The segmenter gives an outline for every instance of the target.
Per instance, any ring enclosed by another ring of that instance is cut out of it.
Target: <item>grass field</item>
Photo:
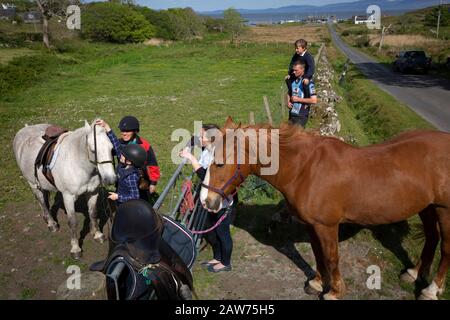
[[[0,298],[53,298],[49,291],[65,279],[65,266],[75,263],[68,256],[68,233],[66,225],[59,234],[49,234],[38,215],[40,211],[25,181],[21,178],[12,153],[12,141],[15,133],[26,124],[49,122],[72,129],[82,126],[85,119],[89,121],[101,116],[115,127],[122,116],[134,113],[142,122],[141,134],[149,139],[156,153],[162,173],[160,192],[177,165],[171,163],[171,148],[178,143],[169,139],[172,131],[177,128],[193,129],[193,120],[222,124],[229,114],[237,121],[248,122],[249,111],[255,112],[257,122],[266,122],[262,96],[267,95],[275,122],[281,120],[280,103],[285,84],[283,80],[292,52],[291,40],[277,41],[276,32],[269,39],[264,29],[260,40],[235,47],[226,44],[223,38],[214,37],[191,43],[174,43],[169,46],[149,47],[142,45],[113,45],[76,42],[61,44],[55,52],[47,53],[32,49],[36,61],[48,61],[41,73],[0,96],[0,137],[5,143],[5,150],[0,157],[3,167],[0,176],[0,237],[5,240],[5,255],[0,266]],[[259,278],[259,272],[269,277],[277,272],[277,262],[295,274],[297,281],[304,278],[295,265],[291,265],[271,247],[273,241],[288,240],[296,227],[284,227],[273,237],[267,235],[265,228],[272,213],[280,207],[280,197],[268,198],[261,192],[249,192],[254,197],[246,200],[232,229],[235,239],[234,264],[247,272],[239,273],[247,278],[232,277],[236,281],[229,281],[223,277],[214,277],[199,268],[194,269],[196,286],[201,298],[299,298],[293,290],[275,292],[269,278]],[[340,89],[335,83],[340,94],[346,98],[337,107],[343,127],[343,134],[354,136],[360,146],[376,142],[408,128],[428,126],[413,113],[391,99],[353,70],[348,84]],[[385,264],[386,289],[380,296],[384,298],[412,298],[413,286],[398,287],[396,276],[403,266],[397,255],[373,239],[373,231],[364,230],[344,244],[348,249],[344,255],[346,280],[352,290],[365,276],[364,272],[355,279],[351,271],[353,261],[372,261]],[[78,263],[84,271],[92,259],[96,259],[107,250],[87,240],[84,248],[86,259]],[[0,49],[0,58],[11,66],[11,57],[16,56],[15,64],[21,66],[24,52]],[[365,101],[380,104],[381,112],[374,112],[371,117],[363,117],[365,111],[357,108]],[[336,70],[340,72],[345,60],[331,45],[328,54]],[[403,241],[413,260],[417,257],[419,248],[411,235]],[[303,242],[296,246],[312,265],[310,247]],[[353,293],[352,298],[378,298],[377,293]],[[252,290],[240,296],[235,294],[246,280]],[[355,258],[354,252],[364,247],[368,249],[364,256]],[[308,33],[300,25],[296,33],[308,39]],[[210,254],[209,250],[202,252],[199,259],[207,259]],[[381,117],[398,119],[394,121],[375,122]],[[273,264],[271,268],[260,261],[265,257]],[[258,295],[258,290],[251,286],[258,283],[264,295]],[[349,91],[356,94],[357,101],[348,98]],[[382,230],[396,233],[399,229],[389,227]],[[46,279],[49,268],[56,278]],[[317,33],[317,26],[307,31]],[[29,274],[30,278],[22,278],[20,274]],[[317,46],[313,45],[311,50],[314,54]],[[396,294],[403,289],[408,293]],[[300,283],[295,289],[302,290]]]

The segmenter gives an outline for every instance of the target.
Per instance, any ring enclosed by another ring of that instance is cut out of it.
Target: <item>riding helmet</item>
[[[147,154],[144,148],[136,144],[128,144],[126,145],[121,147],[120,152],[124,155],[126,159],[132,162],[134,166],[139,167],[143,167],[146,161],[147,155]]]
[[[130,200],[120,205],[112,226],[111,239],[113,243],[119,243],[126,244],[126,247],[131,257],[143,265],[159,263],[161,256],[159,248],[161,237],[161,229],[157,226],[163,222],[148,201],[140,200]]]
[[[120,120],[118,128],[122,131],[134,131],[139,132],[139,122],[137,118],[133,116],[125,116]]]

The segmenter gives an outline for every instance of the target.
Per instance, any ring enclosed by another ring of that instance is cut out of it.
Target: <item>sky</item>
[[[222,10],[231,7],[238,9],[256,9],[275,8],[292,5],[314,5],[319,6],[333,3],[346,2],[352,2],[357,0],[314,0],[316,1],[308,0],[135,0],[140,5],[144,5],[154,9],[165,9],[175,7],[190,7],[197,11],[207,11]]]

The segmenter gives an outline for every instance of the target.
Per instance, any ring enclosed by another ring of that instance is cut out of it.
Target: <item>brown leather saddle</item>
[[[55,186],[54,179],[50,169],[48,167],[53,157],[58,139],[62,134],[69,131],[65,129],[57,126],[50,125],[52,126],[47,127],[43,136],[42,137],[45,141],[38,154],[35,161],[35,177],[38,182],[38,168],[42,166],[42,173],[51,184]]]

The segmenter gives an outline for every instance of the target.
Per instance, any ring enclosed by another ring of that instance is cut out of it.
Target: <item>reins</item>
[[[97,124],[94,124],[93,130],[94,140],[94,161],[93,161],[89,159],[91,163],[95,164],[95,171],[96,175],[98,175],[100,182],[100,188],[104,190],[106,190],[105,186],[104,186],[100,172],[98,168],[99,163],[100,164],[104,164],[111,163],[115,168],[115,162],[114,164],[113,159],[99,162],[98,161],[97,147],[96,128]],[[108,210],[106,210],[104,202],[104,198],[102,197],[100,203],[101,201],[102,209],[107,213],[108,219],[112,224],[113,209],[112,211],[111,205],[109,201],[107,201],[107,204]],[[88,153],[89,151],[89,146],[88,148]],[[89,157],[89,152],[88,154],[88,159]]]

